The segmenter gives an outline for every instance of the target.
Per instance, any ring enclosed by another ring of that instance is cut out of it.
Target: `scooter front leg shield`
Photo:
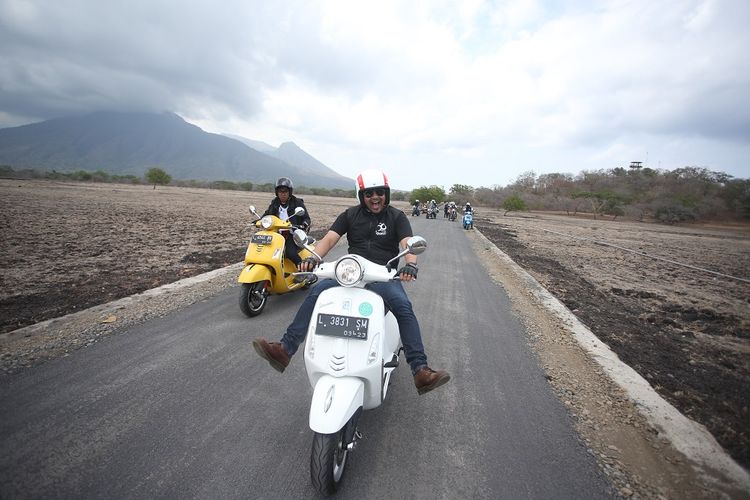
[[[360,379],[352,377],[333,377],[329,375],[322,375],[318,381],[315,387],[311,403],[309,422],[311,430],[323,434],[332,434],[341,430],[359,408],[363,406],[364,400],[364,382]]]
[[[253,283],[263,281],[272,281],[272,272],[267,266],[259,264],[249,264],[243,268],[238,278],[238,283]]]

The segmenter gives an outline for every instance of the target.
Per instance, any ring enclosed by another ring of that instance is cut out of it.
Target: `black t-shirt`
[[[362,256],[373,262],[384,265],[400,251],[399,242],[404,238],[413,236],[412,230],[408,219],[402,211],[387,205],[379,214],[374,214],[360,205],[348,209],[337,217],[330,229],[341,236],[346,235],[349,246],[348,252]]]

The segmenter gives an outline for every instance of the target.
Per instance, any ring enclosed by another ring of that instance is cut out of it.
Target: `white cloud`
[[[473,0],[354,2],[338,0],[267,2],[258,1],[186,2],[176,10],[172,2],[142,0],[119,4],[80,0],[56,3],[36,1],[0,0],[0,125],[102,108],[172,110],[208,130],[237,133],[274,144],[291,139],[346,175],[375,160],[404,168],[405,184],[421,185],[427,176],[443,184],[469,183],[458,175],[470,165],[488,185],[509,182],[523,170],[551,171],[609,167],[630,162],[637,155],[664,156],[664,168],[700,163],[748,177],[744,159],[750,147],[750,108],[743,106],[750,94],[750,65],[745,54],[750,40],[745,24],[750,17],[750,4],[742,0],[686,0],[665,5],[646,0],[596,2],[524,0],[496,2]]]

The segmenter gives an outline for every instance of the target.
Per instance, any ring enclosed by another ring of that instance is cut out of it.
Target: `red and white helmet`
[[[364,191],[370,189],[381,188],[385,190],[385,204],[388,205],[390,201],[390,187],[385,173],[376,169],[368,169],[359,174],[356,179],[356,188],[357,196],[361,204],[364,205]]]

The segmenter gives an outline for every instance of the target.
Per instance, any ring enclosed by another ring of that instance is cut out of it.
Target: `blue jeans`
[[[424,350],[419,325],[413,310],[412,305],[400,281],[369,283],[366,288],[380,295],[395,317],[399,326],[401,340],[407,361],[413,374],[423,367],[427,366],[427,360]],[[313,309],[319,295],[325,290],[339,285],[335,280],[325,279],[314,285],[300,307],[293,321],[289,326],[281,341],[288,354],[292,356],[304,340],[308,329]]]

